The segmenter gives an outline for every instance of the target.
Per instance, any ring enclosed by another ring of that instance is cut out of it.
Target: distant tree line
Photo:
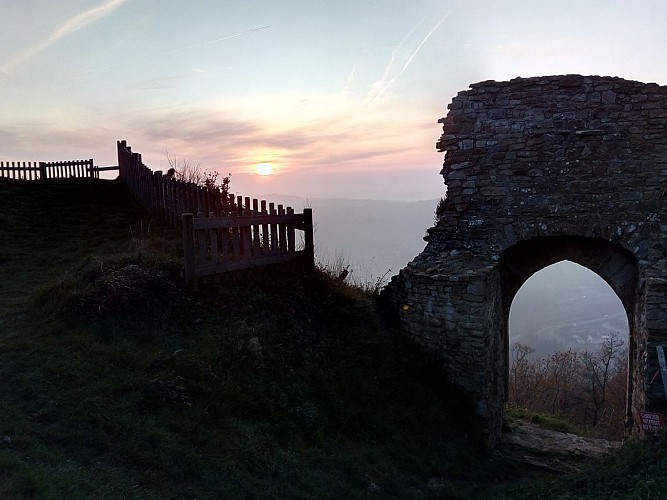
[[[575,352],[571,350],[553,353],[550,357],[534,359],[531,355],[536,351],[532,347],[519,343],[512,344],[509,374],[510,379],[508,405],[533,411],[563,416],[569,421],[581,427],[592,430],[595,435],[609,439],[620,439],[624,436],[627,383],[627,349],[618,332],[605,337],[601,347],[596,351]]]

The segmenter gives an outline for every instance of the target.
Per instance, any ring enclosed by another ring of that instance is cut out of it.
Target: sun
[[[260,163],[254,166],[257,174],[264,176],[268,176],[269,175],[273,172],[274,168],[272,164],[270,163]]]

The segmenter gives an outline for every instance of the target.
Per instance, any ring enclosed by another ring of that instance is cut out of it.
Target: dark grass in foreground
[[[204,281],[196,294],[180,288],[180,234],[149,219],[118,182],[71,180],[39,183],[1,182],[0,238],[8,243],[1,255],[0,416],[0,496],[11,498],[407,498],[459,498],[482,494],[503,480],[512,466],[494,461],[474,427],[468,402],[448,387],[436,365],[378,319],[372,297],[317,274],[309,277],[282,270],[248,272]]]
[[[309,277],[287,270],[259,270],[203,281],[197,294],[180,288],[180,234],[149,219],[119,182],[71,180],[32,183],[0,180],[0,276],[0,498],[490,498],[561,495],[569,485],[581,494],[584,483],[563,481],[536,486],[526,483],[528,473],[486,449],[472,419],[470,403],[449,387],[435,363],[378,318],[373,297],[318,274]],[[508,494],[507,485],[519,481],[523,485]]]

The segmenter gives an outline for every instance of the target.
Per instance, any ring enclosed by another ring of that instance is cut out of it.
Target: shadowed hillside
[[[436,365],[378,320],[372,297],[318,274],[308,277],[284,270],[243,273],[203,281],[197,294],[182,288],[179,273],[181,262],[180,234],[148,218],[119,182],[82,179],[34,183],[0,181],[0,236],[5,243],[0,254],[0,349],[1,353],[0,420],[0,496],[19,498],[361,498],[380,490],[383,498],[404,498],[410,489],[422,491],[425,498],[438,498],[442,492],[478,492],[493,486],[512,466],[492,460],[476,433],[467,401],[448,388]],[[428,488],[430,479],[448,477],[444,484]],[[482,474],[484,485],[475,483]]]
[[[256,270],[203,281],[197,293],[181,287],[181,235],[147,216],[119,182],[84,179],[28,183],[0,180],[0,353],[0,498],[398,498],[523,498],[522,487],[539,473],[502,453],[487,451],[476,428],[468,401],[449,388],[437,362],[422,353],[378,317],[373,296],[335,281],[320,272],[306,277],[291,269]],[[553,485],[534,489],[543,499]]]

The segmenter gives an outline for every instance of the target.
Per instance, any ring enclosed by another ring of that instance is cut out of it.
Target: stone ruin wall
[[[607,280],[625,304],[631,331],[631,413],[636,425],[638,411],[648,409],[667,412],[664,392],[661,383],[648,384],[658,366],[655,343],[667,343],[667,206],[665,202],[667,183],[667,87],[607,77],[568,75],[476,83],[452,99],[447,116],[440,120],[444,132],[436,147],[446,154],[442,173],[448,191],[438,224],[428,231],[426,249],[394,277],[384,293],[397,309],[406,332],[429,350],[437,352],[451,381],[474,398],[477,414],[485,426],[492,444],[500,434],[508,371],[507,322],[511,300],[523,281],[541,267],[566,258],[589,266]],[[543,242],[521,251],[520,242]],[[507,276],[523,266],[528,271],[514,275],[514,284]]]

